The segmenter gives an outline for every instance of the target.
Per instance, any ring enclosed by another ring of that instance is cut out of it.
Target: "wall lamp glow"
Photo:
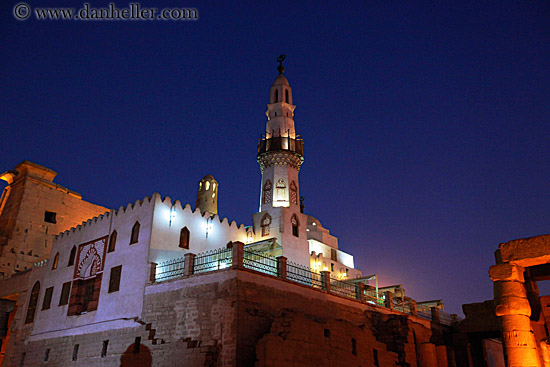
[[[209,232],[213,230],[213,227],[212,218],[207,218],[206,223],[206,228],[205,226],[206,232],[206,238],[208,238]]]
[[[172,207],[170,208],[169,219],[169,227],[171,227],[171,225],[172,221],[176,218],[177,214],[176,210]]]

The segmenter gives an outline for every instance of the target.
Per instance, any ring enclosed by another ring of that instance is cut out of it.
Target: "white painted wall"
[[[142,311],[144,287],[149,277],[148,253],[155,200],[155,193],[152,200],[148,198],[98,217],[89,220],[78,227],[62,233],[55,238],[50,259],[45,266],[33,270],[30,285],[31,289],[37,279],[41,284],[38,305],[33,325],[32,335],[41,336],[54,331],[56,335],[73,335],[80,332],[91,332],[90,325],[97,325],[104,328],[106,323],[125,318],[139,317]],[[69,305],[58,306],[63,283],[73,281],[74,265],[67,266],[73,245],[79,245],[110,234],[114,230],[118,231],[115,252],[106,252],[98,309],[81,315],[67,316]],[[122,265],[120,288],[118,292],[108,293],[110,274],[110,268]],[[50,310],[41,310],[46,288],[54,286]],[[131,230],[136,221],[140,222],[139,242],[130,245]],[[57,269],[51,269],[54,257],[58,251],[60,255]],[[25,313],[29,300],[28,298],[25,304]]]
[[[282,254],[287,260],[301,265],[310,266],[310,255],[305,223],[307,223],[307,216],[299,212],[296,207],[286,208],[282,206],[277,208],[271,208],[262,212],[253,214],[253,219],[255,235],[254,240],[258,241],[276,237],[278,243],[283,247]],[[269,235],[262,237],[262,232],[260,223],[265,213],[269,213],[272,218]],[[292,233],[291,217],[295,214],[300,222],[299,229],[299,236],[295,237]]]
[[[183,257],[187,252],[196,254],[206,251],[225,247],[229,241],[240,241],[246,244],[247,234],[244,224],[239,226],[235,221],[229,222],[227,218],[222,219],[216,215],[212,217],[206,212],[202,216],[199,209],[192,211],[189,203],[183,207],[179,201],[172,202],[169,197],[162,198],[158,196],[154,196],[155,203],[149,255],[149,260],[158,264],[168,260]],[[183,249],[179,247],[180,230],[186,226],[190,232],[189,250]]]

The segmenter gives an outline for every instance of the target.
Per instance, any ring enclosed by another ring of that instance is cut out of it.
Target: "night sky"
[[[439,2],[367,1],[345,5],[314,2],[181,1],[140,3],[142,7],[195,7],[200,14],[197,21],[17,21],[11,13],[16,1],[0,1],[0,120],[1,126],[0,171],[6,171],[26,159],[58,171],[55,182],[81,193],[86,200],[115,209],[156,192],[194,206],[198,180],[210,173],[220,182],[219,211],[222,216],[250,226],[252,214],[259,209],[260,172],[256,159],[257,142],[265,128],[269,88],[277,75],[275,58],[284,52],[286,75],[293,89],[296,130],[305,139],[305,162],[300,173],[301,195],[305,196],[306,213],[316,217],[339,238],[341,250],[354,254],[356,266],[366,275],[377,273],[382,285],[403,284],[408,295],[418,300],[443,299],[448,313],[461,313],[461,304],[492,299],[492,283],[487,274],[499,242],[550,233],[550,1]],[[83,6],[77,2],[29,2],[29,6]],[[90,2],[91,7],[107,6],[107,1]],[[128,3],[116,2],[117,8],[128,7]]]

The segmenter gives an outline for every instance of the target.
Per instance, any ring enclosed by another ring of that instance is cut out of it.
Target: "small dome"
[[[209,175],[204,176],[202,180],[206,180],[215,181],[214,177],[212,175],[208,174]]]
[[[289,82],[288,81],[284,75],[280,74],[275,80],[272,85],[274,86],[279,85],[285,85],[289,86]]]

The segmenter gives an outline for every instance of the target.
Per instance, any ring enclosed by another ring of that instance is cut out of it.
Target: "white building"
[[[198,254],[223,248],[230,242],[243,242],[246,249],[274,257],[283,256],[290,262],[311,268],[314,272],[329,271],[334,279],[358,278],[362,274],[355,269],[352,256],[338,249],[338,240],[314,217],[303,213],[299,200],[299,170],[303,160],[303,142],[295,132],[293,116],[295,108],[289,83],[283,75],[283,67],[279,66],[279,74],[271,87],[267,115],[268,120],[265,134],[259,144],[257,159],[262,173],[259,212],[253,214],[253,226],[247,227],[218,217],[217,212],[218,182],[209,174],[200,181],[195,210],[156,193],[133,204],[106,212],[56,236],[49,261],[43,262],[33,270],[30,280],[32,288],[26,303],[25,324],[32,324],[31,340],[89,333],[132,326],[142,313],[144,292],[153,264],[177,263],[187,254]]]
[[[195,209],[156,193],[132,204],[97,215],[103,208],[85,202],[73,205],[79,210],[65,211],[66,195],[56,196],[51,193],[70,191],[52,183],[53,176],[49,169],[25,161],[9,178],[21,176],[10,188],[18,195],[3,195],[0,218],[17,232],[37,232],[36,228],[56,228],[52,217],[66,224],[80,215],[95,216],[55,236],[49,257],[39,257],[33,269],[20,271],[0,281],[0,363],[4,366],[160,366],[175,365],[198,366],[252,366],[297,365],[311,367],[329,364],[389,366],[414,364],[423,367],[451,367],[447,354],[453,358],[449,325],[457,319],[440,312],[439,304],[421,304],[405,296],[402,285],[379,288],[375,275],[363,277],[354,267],[353,256],[338,249],[338,240],[314,217],[305,213],[300,201],[299,171],[304,160],[303,141],[295,130],[292,90],[279,64],[279,74],[270,88],[266,130],[258,146],[257,158],[262,175],[258,212],[252,215],[252,225],[247,226],[219,217],[217,205],[219,183],[209,174],[199,181]],[[48,206],[37,206],[32,224],[2,209],[14,207],[26,200],[32,209],[33,194],[41,190],[23,191],[25,167],[52,177],[44,183]],[[376,287],[367,283],[374,278]]]

